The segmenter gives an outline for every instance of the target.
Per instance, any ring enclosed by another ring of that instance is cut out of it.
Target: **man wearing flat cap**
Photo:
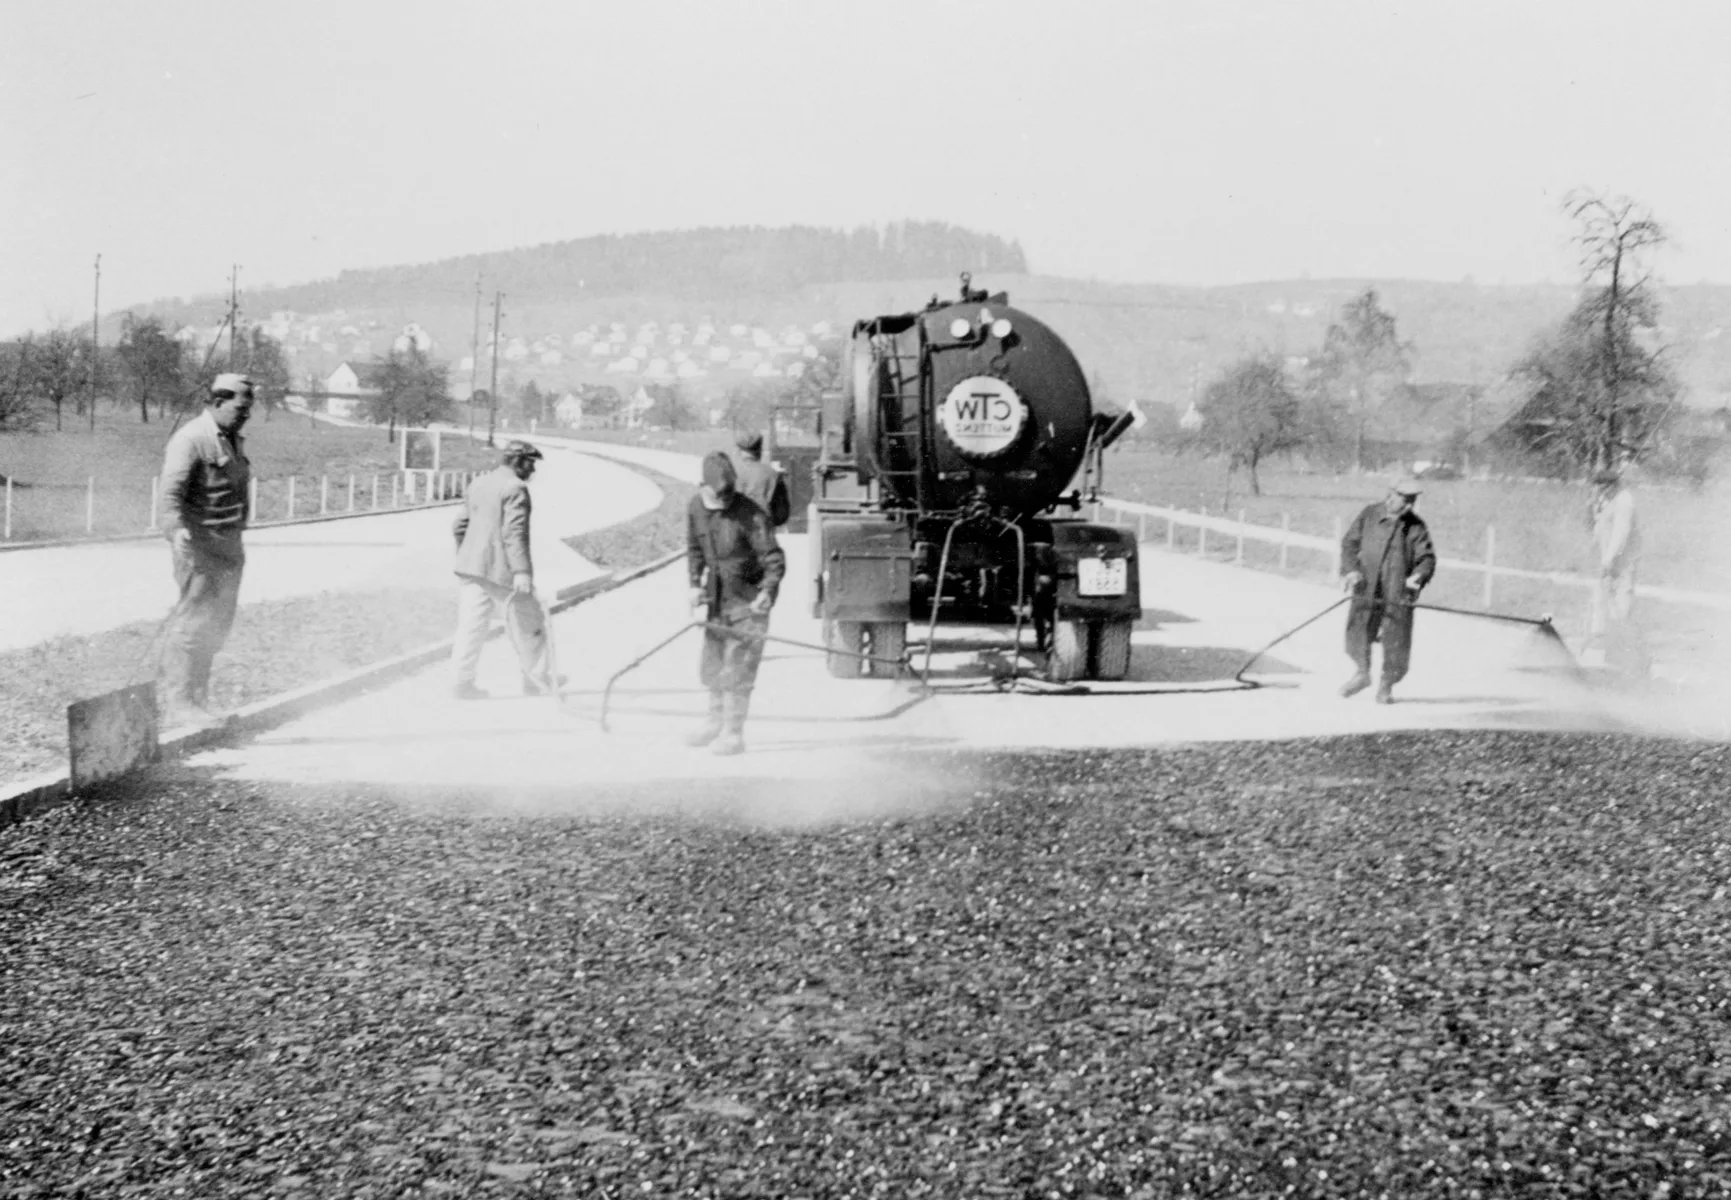
[[[703,459],[701,488],[688,507],[688,559],[692,606],[711,627],[705,631],[699,677],[710,695],[706,723],[686,740],[693,746],[712,745],[712,753],[729,756],[744,751],[742,733],[769,623],[769,615],[785,572],[785,557],[777,541],[768,514],[739,491],[734,464],[725,453],[716,450]]]
[[[735,439],[739,453],[736,465],[738,491],[765,511],[774,527],[780,528],[788,522],[791,506],[787,485],[781,471],[772,464],[762,461],[763,436],[756,431],[741,431]]]
[[[1436,556],[1426,524],[1413,511],[1420,488],[1416,482],[1404,480],[1393,485],[1383,501],[1366,506],[1354,520],[1342,539],[1340,570],[1344,588],[1352,597],[1346,628],[1346,651],[1355,664],[1355,673],[1339,691],[1347,698],[1367,688],[1371,681],[1371,644],[1380,640],[1382,647],[1382,668],[1375,699],[1380,704],[1392,703],[1392,688],[1408,673],[1415,607],[1420,593],[1436,572]]]
[[[1632,675],[1646,675],[1649,664],[1633,618],[1637,567],[1641,546],[1633,496],[1615,468],[1604,468],[1593,475],[1593,495],[1589,505],[1589,519],[1597,556],[1588,644],[1603,648],[1607,665]]]
[[[254,403],[254,382],[247,376],[225,372],[213,378],[203,412],[173,433],[166,446],[160,488],[164,509],[164,532],[170,544],[178,599],[164,627],[160,677],[164,703],[162,728],[210,725],[209,686],[213,660],[233,628],[245,558],[243,537],[250,515],[250,472],[242,435]]]
[[[525,694],[548,694],[560,685],[552,675],[547,633],[541,604],[535,594],[530,542],[531,504],[528,484],[543,453],[528,442],[513,440],[504,446],[499,467],[472,480],[453,526],[459,594],[457,630],[453,645],[454,694],[457,699],[480,699],[488,695],[475,683],[481,653],[495,610],[504,608],[506,630],[518,659]]]

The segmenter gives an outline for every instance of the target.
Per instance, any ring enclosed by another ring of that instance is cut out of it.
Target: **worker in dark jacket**
[[[166,699],[163,728],[208,725],[214,720],[207,707],[211,665],[233,626],[245,560],[243,537],[250,515],[250,471],[242,434],[254,404],[254,382],[244,375],[225,373],[214,377],[203,413],[173,433],[165,449],[161,488],[165,512],[164,532],[170,542],[179,598],[165,625],[161,675]]]
[[[740,432],[735,441],[740,455],[736,468],[738,477],[737,488],[767,513],[773,526],[779,528],[787,523],[791,509],[788,487],[783,473],[772,463],[765,463],[761,460],[763,441],[762,434],[754,431]]]
[[[1341,689],[1341,696],[1351,696],[1367,688],[1371,679],[1371,643],[1380,640],[1383,646],[1382,670],[1375,701],[1392,703],[1392,687],[1408,673],[1414,613],[1420,592],[1436,572],[1436,558],[1427,526],[1413,511],[1420,488],[1408,480],[1394,485],[1382,503],[1369,505],[1359,513],[1342,538],[1340,569],[1344,588],[1352,597],[1346,629],[1346,648],[1357,670]]]
[[[766,513],[739,490],[734,465],[725,453],[717,451],[703,459],[701,488],[688,507],[688,556],[692,604],[707,622],[730,630],[706,629],[699,676],[710,694],[707,722],[687,740],[693,747],[711,744],[717,755],[736,755],[744,750],[742,735],[772,607],[785,572],[785,558]]]

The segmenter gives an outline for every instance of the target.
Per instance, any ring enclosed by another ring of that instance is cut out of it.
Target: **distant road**
[[[253,530],[247,536],[248,564],[241,595],[242,605],[333,591],[364,591],[392,587],[446,588],[451,584],[453,505]],[[58,636],[83,636],[166,615],[176,598],[165,541],[149,539],[13,551],[0,557],[0,651],[34,645]],[[599,570],[565,546],[561,539],[623,521],[659,505],[662,490],[639,472],[611,460],[566,451],[551,439],[535,439],[550,451],[533,483],[534,545],[539,589],[545,593],[595,575]]]

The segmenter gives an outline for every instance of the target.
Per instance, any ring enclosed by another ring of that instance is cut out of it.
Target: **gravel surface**
[[[925,817],[784,828],[680,815],[688,795],[621,791],[589,816],[503,818],[484,794],[414,795],[235,784],[178,766],[0,832],[0,1196],[1233,1196],[1722,1195],[1731,1190],[1727,748],[1606,736],[1450,732],[1132,752],[930,758]],[[726,782],[715,781],[703,811],[729,810]]]

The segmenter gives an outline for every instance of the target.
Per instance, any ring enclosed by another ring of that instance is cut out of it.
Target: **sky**
[[[1294,277],[1562,282],[1576,274],[1563,198],[1579,187],[1636,199],[1665,224],[1673,240],[1655,265],[1666,282],[1731,281],[1731,5],[1719,0],[1633,4],[1600,0],[1455,0],[1394,4],[1355,0],[1052,0],[548,1],[300,0],[287,4],[59,0],[10,6],[0,70],[0,335],[89,321],[99,253],[103,312],[163,297],[224,293],[237,263],[241,289],[331,277],[343,269],[417,262],[601,234],[725,225],[854,227],[903,219],[942,220],[1020,240],[1036,272],[1109,281],[1213,285]]]

